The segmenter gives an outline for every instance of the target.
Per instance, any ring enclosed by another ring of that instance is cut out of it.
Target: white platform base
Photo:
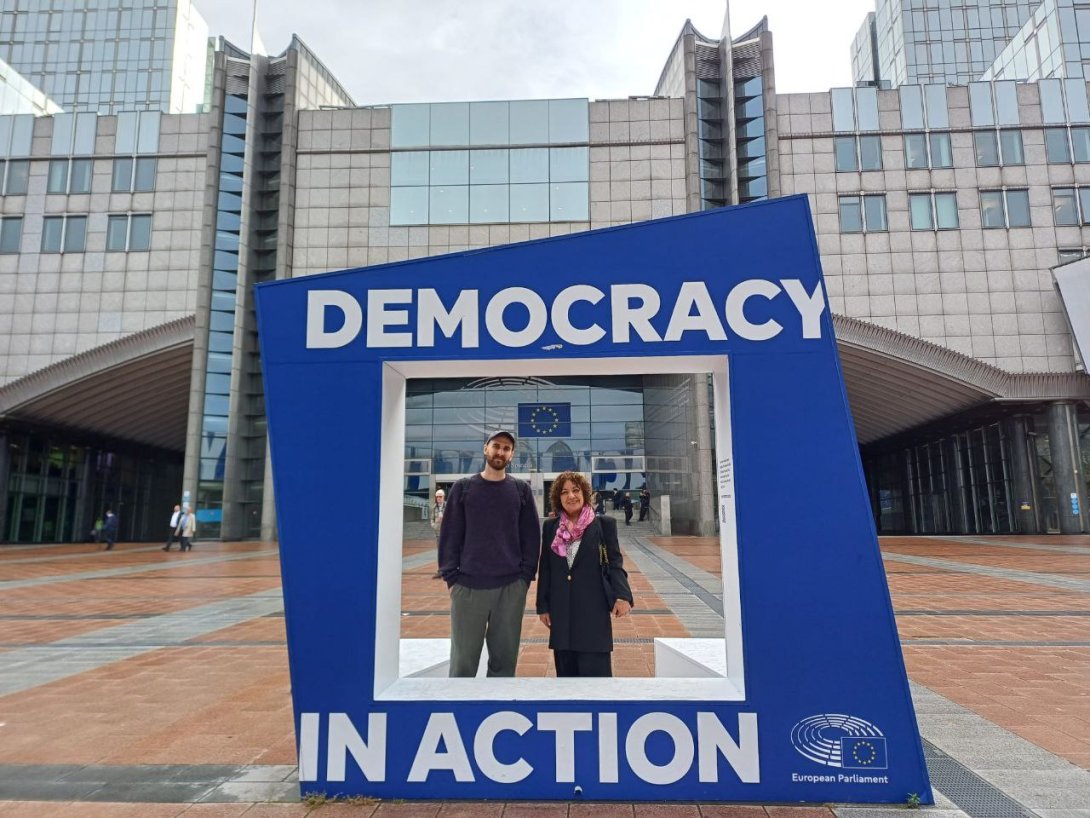
[[[383,690],[376,691],[376,699],[388,701],[410,700],[453,701],[575,701],[579,700],[640,701],[654,700],[741,701],[744,697],[737,687],[723,676],[726,662],[724,639],[690,639],[656,638],[655,643],[656,679],[613,678],[599,679],[514,678],[485,678],[487,657],[483,656],[477,679],[447,679],[449,669],[449,639],[400,639],[400,678]]]

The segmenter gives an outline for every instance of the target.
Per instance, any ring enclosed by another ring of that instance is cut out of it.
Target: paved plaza
[[[687,818],[865,818],[906,815],[903,807],[646,805],[565,803],[397,802],[307,804],[299,802],[278,556],[274,543],[197,543],[192,553],[163,553],[157,545],[122,544],[108,554],[91,545],[13,546],[0,549],[0,817],[221,816],[443,816]],[[890,537],[881,543],[937,804],[917,814],[940,818],[1090,818],[1090,537]],[[615,674],[628,677],[653,676],[655,636],[722,636],[717,540],[697,538],[657,538],[642,529],[621,541],[638,605],[632,616],[616,624]],[[446,587],[432,578],[435,557],[433,541],[405,542],[402,637],[449,636]],[[544,628],[527,610],[519,675],[552,675]]]

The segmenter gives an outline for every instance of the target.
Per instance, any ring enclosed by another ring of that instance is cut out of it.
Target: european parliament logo
[[[518,407],[518,437],[523,438],[560,437],[566,438],[571,437],[571,403],[520,403]]]
[[[881,770],[888,769],[888,759],[886,739],[876,726],[860,718],[842,714],[820,714],[801,720],[792,728],[791,743],[799,753],[812,761],[830,767],[861,770],[866,769]]]

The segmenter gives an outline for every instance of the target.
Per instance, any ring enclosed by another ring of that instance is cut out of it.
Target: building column
[[[942,448],[944,463],[944,476],[945,492],[949,506],[950,520],[950,531],[959,534],[967,533],[965,501],[957,441],[956,435],[948,435],[942,442]]]
[[[278,539],[276,506],[275,501],[271,455],[271,447],[266,436],[266,450],[263,491],[261,530],[260,537],[263,542],[273,542]]]
[[[695,418],[695,449],[693,456],[695,469],[694,490],[696,497],[697,536],[714,536],[717,532],[718,487],[716,477],[716,467],[712,454],[713,445],[710,422],[710,411],[708,389],[708,375],[695,375],[690,379],[694,392],[693,406]]]
[[[1041,533],[1041,525],[1037,509],[1036,484],[1032,469],[1033,458],[1030,453],[1031,439],[1027,432],[1027,416],[1017,415],[1009,419],[1008,428],[1008,437],[1011,455],[1011,480],[1017,533],[1026,534]]]
[[[7,435],[0,433],[0,485],[4,490],[0,494],[0,543],[6,542],[7,522],[8,492],[9,481],[8,477],[10,460]]]
[[[1048,407],[1048,432],[1059,514],[1061,534],[1079,534],[1085,530],[1086,504],[1081,478],[1075,409],[1071,403],[1055,402]]]

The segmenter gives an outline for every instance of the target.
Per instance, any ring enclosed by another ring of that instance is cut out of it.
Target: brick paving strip
[[[1090,774],[922,686],[913,684],[913,693],[929,763],[962,762],[975,773],[977,796],[983,790],[991,802],[965,801],[966,812],[936,792],[937,807],[920,813],[935,818],[1018,817],[1036,814],[1040,818],[1090,818]],[[277,765],[35,765],[0,764],[0,799],[66,801],[188,804],[195,801],[224,803],[299,802],[294,767]],[[0,672],[0,695],[32,687],[164,646],[177,645],[228,626],[283,612],[280,591],[276,589],[116,626],[38,646],[7,651]],[[664,549],[659,549],[638,537],[622,541],[628,557],[693,635],[722,636],[720,579]],[[825,818],[831,814],[827,808],[633,805],[570,805],[571,815],[592,814],[653,815],[797,818]],[[533,815],[569,815],[568,804],[534,805],[418,802],[351,809],[351,815],[388,814],[415,815],[446,813],[513,815],[528,808]],[[0,590],[131,574],[275,555],[276,549],[0,583]],[[1010,579],[1073,590],[1090,590],[1090,582],[1064,579],[1050,575],[958,563],[954,561],[886,554],[887,558],[955,571]],[[834,813],[841,818],[887,818],[904,815],[903,808],[838,806]],[[405,571],[434,563],[434,549],[404,558]],[[82,667],[63,654],[87,655]],[[1005,804],[1018,811],[979,811]],[[33,655],[56,654],[37,664]],[[1025,812],[1011,798],[1036,812]]]
[[[1074,592],[1090,593],[1090,580],[1086,580],[1043,573],[965,563],[947,559],[908,555],[885,549],[882,553],[883,559],[910,564],[935,568],[958,573],[969,573],[987,577],[1041,585]]]

